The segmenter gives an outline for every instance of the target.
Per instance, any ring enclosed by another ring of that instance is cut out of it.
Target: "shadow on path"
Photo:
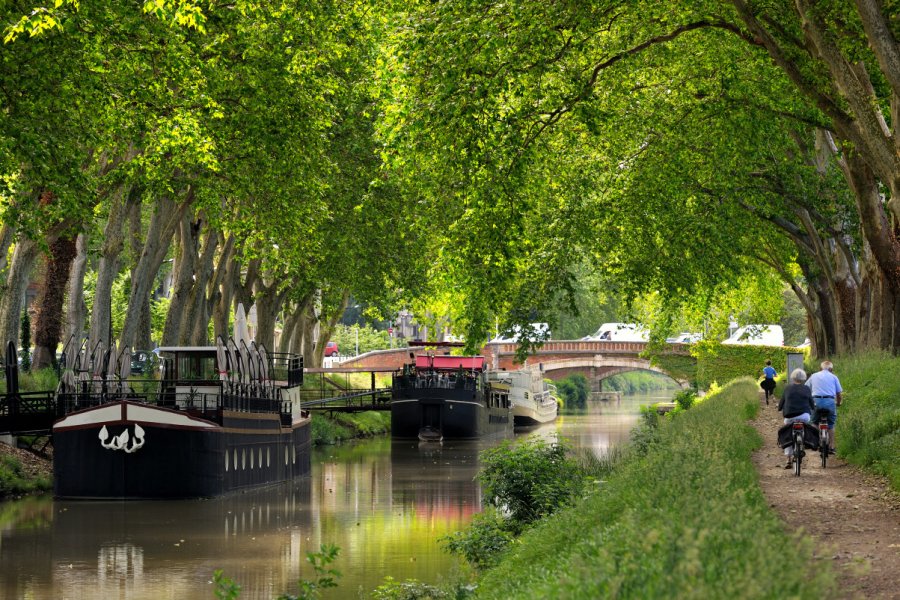
[[[783,422],[774,402],[767,407],[760,393],[760,413],[753,423],[764,440],[763,446],[753,454],[753,461],[759,475],[761,487],[770,505],[781,517],[789,531],[803,531],[811,535],[817,544],[816,556],[833,561],[838,582],[840,598],[900,598],[900,496],[891,492],[883,479],[867,473],[839,458],[830,457],[825,470],[821,466],[818,453],[807,452],[800,478],[795,476],[793,470],[784,469],[785,457],[781,448],[777,446],[776,433]],[[836,433],[840,436],[840,422]]]

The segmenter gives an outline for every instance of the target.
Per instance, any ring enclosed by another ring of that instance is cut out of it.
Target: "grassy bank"
[[[332,416],[322,412],[313,413],[311,427],[312,441],[313,445],[328,445],[351,439],[369,437],[390,432],[390,413],[386,411],[368,411],[356,413],[336,413]]]
[[[837,447],[839,454],[849,461],[887,477],[893,489],[900,492],[900,375],[900,358],[882,353],[868,353],[860,355],[833,359],[836,374],[839,378],[845,391],[836,426]]]
[[[759,489],[750,454],[762,442],[747,422],[758,409],[758,388],[755,382],[743,379],[728,385],[718,394],[671,419],[664,419],[646,438],[645,450],[628,454],[599,489],[575,506],[547,519],[522,536],[498,566],[486,572],[479,583],[477,596],[486,598],[537,597],[597,598],[602,597],[756,598],[769,597],[818,598],[834,589],[829,564],[813,560],[811,544],[788,536]]]

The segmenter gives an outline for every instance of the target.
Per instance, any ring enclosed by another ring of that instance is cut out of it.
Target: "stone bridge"
[[[582,373],[592,382],[599,382],[612,375],[637,370],[653,371],[670,377],[685,388],[689,387],[689,382],[674,377],[661,368],[652,365],[640,355],[648,345],[643,342],[572,341],[549,341],[527,359],[524,366],[540,366],[549,379],[560,379],[574,373]],[[405,363],[410,361],[410,353],[422,353],[422,348],[398,348],[400,349],[373,351],[341,362],[339,366],[369,369],[381,371],[399,369]],[[524,365],[515,362],[516,343],[489,343],[483,347],[481,354],[485,356],[490,367],[496,369],[516,370]],[[679,344],[670,344],[669,351],[674,354],[688,355],[688,346]]]

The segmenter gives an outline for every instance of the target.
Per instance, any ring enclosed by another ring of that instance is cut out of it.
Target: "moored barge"
[[[56,400],[64,415],[53,424],[54,460],[54,495],[59,498],[86,499],[164,499],[214,497],[233,491],[289,480],[310,473],[310,415],[299,407],[303,368],[301,357],[287,354],[268,355],[263,346],[220,342],[214,347],[160,347],[162,374],[160,381],[132,381],[107,375],[115,372],[111,365],[65,373]],[[142,383],[156,389],[138,389]],[[108,352],[105,361],[116,360]]]
[[[455,356],[426,353],[413,356],[415,361],[394,374],[392,386],[391,417],[391,432],[393,438],[412,439],[424,435],[430,438],[451,439],[468,439],[511,434],[513,425],[509,393],[503,390],[492,390],[485,376],[485,360],[483,356]]]

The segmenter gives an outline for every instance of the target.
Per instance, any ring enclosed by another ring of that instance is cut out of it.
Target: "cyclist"
[[[769,397],[773,395],[776,385],[775,379],[777,376],[776,370],[772,367],[771,360],[766,359],[765,366],[762,370],[764,377],[760,384],[765,393],[765,397],[766,405],[769,406]]]
[[[784,389],[777,408],[783,413],[785,425],[795,422],[809,423],[811,415],[815,408],[810,388],[803,384],[807,380],[806,372],[799,368],[793,371],[790,376],[790,383]],[[784,448],[784,452],[787,457],[787,463],[784,469],[790,469],[793,465],[793,448],[791,444]]]
[[[820,413],[826,413],[830,439],[831,453],[834,453],[835,442],[834,434],[837,412],[836,408],[842,404],[842,387],[838,378],[833,374],[834,364],[827,360],[821,363],[821,370],[810,376],[806,384],[810,389],[816,408]]]

